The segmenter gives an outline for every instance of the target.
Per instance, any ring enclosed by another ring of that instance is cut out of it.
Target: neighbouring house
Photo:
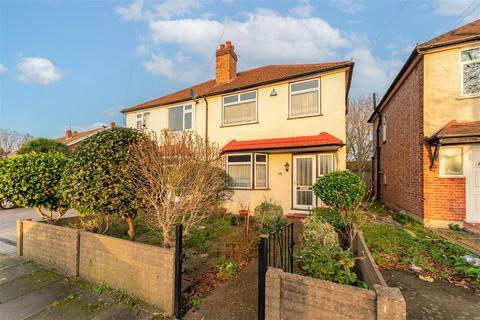
[[[87,138],[107,128],[106,126],[104,126],[97,128],[80,132],[70,130],[72,129],[67,129],[65,133],[65,136],[58,138],[56,140],[65,144],[66,144],[69,149],[73,149],[74,148],[81,142]],[[116,126],[115,122],[112,121],[109,125],[110,128],[114,128]]]
[[[346,153],[345,149],[347,100],[354,62],[348,61],[310,64],[269,65],[237,73],[237,55],[231,42],[227,41],[216,50],[216,78],[135,106],[124,109],[127,127],[144,128],[158,132],[167,128],[172,131],[191,130],[219,144],[224,155],[226,170],[233,180],[232,187],[235,191],[232,201],[226,204],[228,210],[235,213],[241,210],[252,210],[265,199],[273,201],[282,206],[286,214],[301,214],[320,204],[312,192],[312,186],[318,177],[336,169],[344,169],[346,165]]]
[[[480,223],[480,19],[416,46],[410,56],[382,99],[369,120],[374,125],[374,180],[376,195],[395,210],[402,210],[421,219],[429,227],[445,227],[451,223],[467,226]]]

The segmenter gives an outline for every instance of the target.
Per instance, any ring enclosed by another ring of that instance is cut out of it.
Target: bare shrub
[[[231,193],[227,188],[225,171],[219,149],[216,145],[207,142],[197,134],[190,132],[171,132],[164,129],[158,136],[152,132],[143,134],[132,148],[133,174],[132,185],[139,196],[139,201],[146,218],[155,223],[158,227],[163,237],[163,245],[168,246],[174,245],[174,226],[179,223],[183,224],[185,236],[187,235],[212,213],[219,204],[230,197]]]

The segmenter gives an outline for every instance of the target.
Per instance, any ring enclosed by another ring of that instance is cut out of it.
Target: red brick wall
[[[423,159],[424,175],[424,219],[426,224],[430,225],[432,220],[450,220],[463,221],[466,217],[466,178],[440,178],[439,173],[439,161],[438,157],[431,171],[429,167],[430,162],[426,146]]]
[[[423,60],[420,60],[414,67],[403,83],[384,108],[381,113],[387,117],[387,141],[383,144],[382,129],[380,134],[381,152],[381,198],[388,205],[397,210],[404,210],[419,217],[423,217],[422,159],[423,151],[422,145],[423,137]],[[378,123],[376,119],[374,126],[374,135]],[[383,182],[386,173],[387,183]]]

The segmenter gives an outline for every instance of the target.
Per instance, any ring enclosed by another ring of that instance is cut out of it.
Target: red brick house
[[[374,186],[375,194],[394,210],[403,210],[407,213],[420,219],[429,227],[446,227],[449,223],[466,224],[480,224],[480,19],[416,46],[368,121],[374,124]]]

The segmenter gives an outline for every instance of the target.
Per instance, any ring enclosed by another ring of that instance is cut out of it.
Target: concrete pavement
[[[16,251],[16,221],[20,219],[24,219],[41,220],[32,208],[16,208],[12,209],[4,210],[0,209],[0,253],[10,255],[14,255]]]

